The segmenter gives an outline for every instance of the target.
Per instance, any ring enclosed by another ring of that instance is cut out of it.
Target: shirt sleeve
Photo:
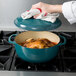
[[[69,22],[71,24],[76,23],[76,1],[70,1],[68,2],[64,2],[62,6],[62,12],[64,16]]]

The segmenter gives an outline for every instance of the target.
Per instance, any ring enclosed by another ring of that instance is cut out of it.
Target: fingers
[[[38,15],[33,16],[33,18],[37,18],[40,14],[36,14]]]
[[[33,7],[31,9],[41,8],[42,4],[42,2],[40,2],[31,6]]]
[[[34,16],[32,17],[37,18],[42,12],[42,4],[44,3],[40,2],[31,6],[33,7],[29,10],[35,9],[39,9],[41,13]]]

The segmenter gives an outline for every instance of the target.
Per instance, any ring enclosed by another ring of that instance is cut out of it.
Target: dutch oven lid
[[[36,19],[32,18],[23,20],[21,17],[17,17],[14,21],[14,24],[18,27],[25,30],[32,31],[47,31],[55,29],[59,27],[60,25],[61,27],[61,21],[57,18],[55,22],[53,23],[46,21],[38,19]]]

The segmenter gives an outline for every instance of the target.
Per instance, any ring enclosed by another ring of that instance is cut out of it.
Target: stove
[[[60,49],[58,55],[53,59],[52,60],[45,63],[30,63],[23,60],[18,57],[16,53],[14,45],[9,43],[8,41],[8,37],[13,34],[18,34],[22,32],[23,31],[0,31],[0,70],[5,71],[5,70],[10,71],[32,71],[45,72],[43,71],[48,72],[76,72],[76,51],[75,53],[76,49],[76,32],[53,32],[59,35],[65,36],[67,40],[67,41],[66,45],[60,47]],[[61,42],[63,41],[62,39]]]

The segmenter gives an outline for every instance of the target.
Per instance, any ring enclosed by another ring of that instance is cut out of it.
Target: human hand
[[[40,8],[42,11],[42,13],[57,13],[61,13],[62,11],[62,5],[52,5],[41,2],[38,3],[33,5],[32,6],[31,10],[32,9]],[[33,17],[35,18],[41,14],[41,13],[36,15]]]

